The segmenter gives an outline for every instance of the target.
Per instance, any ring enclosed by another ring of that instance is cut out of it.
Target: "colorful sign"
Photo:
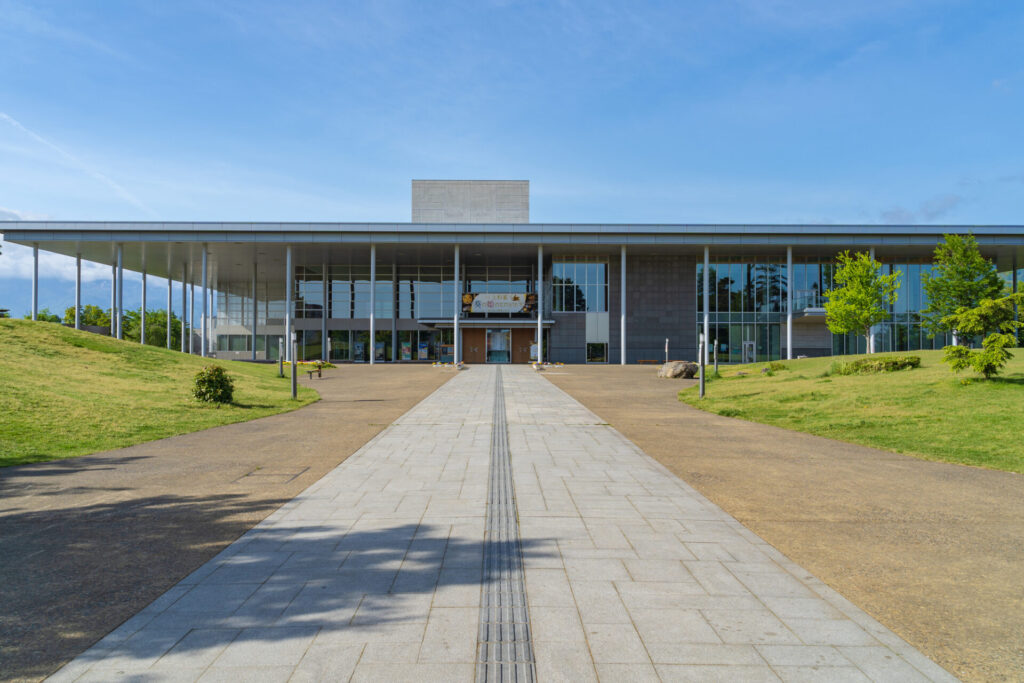
[[[527,294],[523,293],[477,293],[474,297],[470,309],[470,313],[518,313],[523,311],[527,303]]]

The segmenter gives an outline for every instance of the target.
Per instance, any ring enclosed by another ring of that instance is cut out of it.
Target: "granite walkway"
[[[482,641],[527,642],[529,646],[506,654],[523,666],[504,670],[541,681],[580,680],[954,680],[949,674],[767,544],[661,466],[573,399],[527,367],[479,367],[461,372],[315,484],[53,676],[51,680],[284,680],[469,680],[494,671],[480,668],[477,660],[506,650],[479,646]],[[498,580],[525,587],[526,605],[508,607],[510,634],[486,635],[481,626],[481,599]],[[518,511],[519,543],[512,546],[487,535],[489,516],[504,504]],[[489,496],[492,479],[492,452],[505,445],[515,498]],[[492,434],[497,388],[503,393],[507,432]],[[519,558],[494,570],[493,558]]]

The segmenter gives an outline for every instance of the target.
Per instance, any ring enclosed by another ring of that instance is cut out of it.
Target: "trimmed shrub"
[[[222,367],[214,365],[203,367],[195,376],[194,381],[193,395],[197,400],[222,404],[232,402],[234,386],[232,380]]]
[[[849,362],[837,361],[833,362],[829,375],[847,375],[870,374],[886,372],[892,372],[920,367],[921,359],[917,356],[882,356],[864,358]]]
[[[789,369],[785,363],[777,361],[772,361],[767,366],[770,372],[775,372],[782,371]]]

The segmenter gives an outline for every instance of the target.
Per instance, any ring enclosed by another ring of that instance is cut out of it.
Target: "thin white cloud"
[[[124,187],[109,177],[47,139],[27,128],[15,119],[4,112],[0,111],[0,120],[4,121],[33,139],[57,153],[65,160],[71,164],[107,186],[123,199],[152,217],[158,218],[156,213]]]
[[[31,279],[33,263],[32,248],[6,242],[0,240],[0,279]],[[75,278],[75,259],[66,256],[40,250],[39,255],[39,278],[57,279],[74,282]],[[110,279],[110,266],[82,260],[82,278],[84,282],[91,281]]]

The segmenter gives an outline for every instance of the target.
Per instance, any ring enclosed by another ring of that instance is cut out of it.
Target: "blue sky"
[[[409,181],[413,178],[525,178],[530,180],[533,221],[684,222],[1024,223],[1024,4],[1004,1],[849,1],[727,0],[703,2],[379,2],[143,1],[91,3],[0,0],[0,218],[409,221]],[[20,313],[29,306],[25,250],[5,244],[0,259],[0,305]],[[61,309],[72,302],[67,260],[46,259],[41,305]],[[86,301],[107,305],[103,269],[88,270]],[[126,305],[138,297],[126,286]]]

